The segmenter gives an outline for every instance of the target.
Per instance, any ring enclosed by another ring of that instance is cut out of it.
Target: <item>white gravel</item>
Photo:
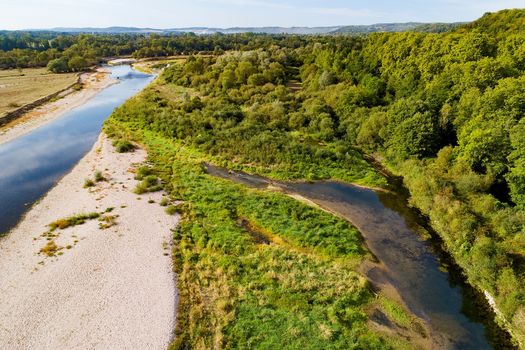
[[[139,196],[131,192],[137,183],[129,171],[131,164],[145,161],[146,152],[142,150],[121,154],[116,153],[108,140],[102,135],[91,152],[38,203],[27,214],[19,225],[0,241],[0,349],[165,349],[171,340],[175,322],[177,294],[171,260],[171,230],[178,224],[178,216],[168,216],[159,204],[162,193],[150,193]],[[84,224],[57,231],[61,235],[55,239],[58,246],[72,245],[71,249],[62,249],[63,255],[51,258],[38,253],[47,242],[41,235],[48,229],[46,225],[58,219],[81,213],[101,212],[109,207],[115,208],[111,215],[118,215],[117,225],[104,230],[100,229],[98,220],[89,221]],[[101,170],[108,181],[100,182],[91,189],[83,189],[84,179],[92,176],[96,170]],[[156,200],[153,204],[148,203],[149,199]]]

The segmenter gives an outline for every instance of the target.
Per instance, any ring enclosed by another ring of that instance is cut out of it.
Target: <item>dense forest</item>
[[[199,36],[192,33],[184,34],[68,34],[63,34],[52,32],[0,32],[0,69],[38,67],[44,67],[52,62],[50,69],[56,72],[72,71],[84,68],[99,63],[103,58],[125,56],[133,56],[137,58],[169,56],[183,54],[192,54],[201,52],[214,53],[220,53],[231,50],[250,50],[258,48],[266,48],[276,44],[282,47],[295,48],[305,45],[307,41],[314,40],[314,37],[302,36],[268,35],[247,33],[243,34],[225,35],[220,34]],[[322,36],[317,38],[322,41]]]
[[[254,37],[241,50],[227,49],[223,55],[210,57],[194,56],[179,64],[168,66],[154,85],[115,112],[109,124],[137,131],[146,131],[198,151],[220,164],[283,179],[311,179],[333,178],[380,187],[384,182],[361,157],[361,152],[374,157],[392,172],[401,176],[411,194],[411,204],[421,210],[442,238],[447,249],[461,267],[471,284],[493,296],[504,324],[522,344],[525,340],[525,102],[525,23],[525,10],[509,10],[486,15],[478,21],[442,34],[410,33],[381,33],[358,37],[290,38],[275,42],[273,37]],[[255,42],[267,43],[260,47]]]

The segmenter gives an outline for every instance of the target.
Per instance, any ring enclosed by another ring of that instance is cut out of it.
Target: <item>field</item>
[[[56,74],[50,73],[44,68],[29,68],[21,70],[0,70],[0,117],[22,106],[61,90],[74,83],[76,80],[77,75],[73,73],[63,74]]]

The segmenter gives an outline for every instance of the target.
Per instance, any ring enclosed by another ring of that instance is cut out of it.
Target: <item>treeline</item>
[[[102,58],[132,55],[137,58],[152,57],[159,57],[202,52],[219,54],[225,51],[236,50],[249,50],[259,48],[266,48],[276,45],[281,47],[294,48],[302,46],[314,38],[307,37],[276,35],[250,34],[223,35],[219,34],[202,36],[191,34],[173,34],[169,35],[147,34],[63,34],[47,32],[0,32],[0,69],[38,67],[45,67],[50,61],[57,60],[51,68],[58,66],[61,69],[53,69],[58,72],[78,69],[79,62],[84,64],[82,68],[98,63]],[[70,69],[68,64],[73,60]]]
[[[271,45],[261,49],[230,52],[218,57],[197,57],[166,69],[159,83],[113,115],[116,119],[183,141],[224,160],[283,178],[301,177],[310,179],[331,177],[377,184],[381,182],[371,175],[354,148],[376,156],[390,169],[403,176],[412,196],[411,202],[427,216],[472,284],[492,295],[517,339],[525,340],[525,99],[525,35],[514,22],[523,23],[525,10],[513,10],[484,16],[479,22],[446,34],[405,33],[375,34],[364,37],[291,38],[306,41],[300,45]]]

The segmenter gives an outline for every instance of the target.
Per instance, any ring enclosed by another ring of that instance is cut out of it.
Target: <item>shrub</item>
[[[154,175],[149,175],[145,177],[144,177],[141,182],[137,185],[134,191],[134,193],[139,194],[141,194],[149,192],[154,192],[162,190],[162,186],[159,183],[159,182],[158,178]]]
[[[135,177],[136,180],[143,180],[145,177],[153,174],[153,169],[147,166],[142,166],[137,169],[137,171]]]
[[[42,249],[41,247],[40,253],[41,253],[48,256],[49,257],[55,256],[55,255],[59,249],[59,248],[54,241],[49,241]]]
[[[95,184],[93,180],[89,179],[85,179],[83,188],[89,188],[95,186]]]
[[[95,182],[99,182],[104,181],[106,180],[101,171],[96,171],[94,175],[94,178]]]
[[[133,151],[135,148],[135,146],[133,144],[126,140],[117,140],[113,142],[113,145],[118,153],[125,153]]]
[[[117,224],[116,221],[117,216],[115,215],[104,215],[99,218],[100,223],[99,224],[99,228],[103,230],[111,227]]]
[[[165,212],[169,215],[173,215],[181,212],[180,208],[174,205],[170,205],[165,208]]]

